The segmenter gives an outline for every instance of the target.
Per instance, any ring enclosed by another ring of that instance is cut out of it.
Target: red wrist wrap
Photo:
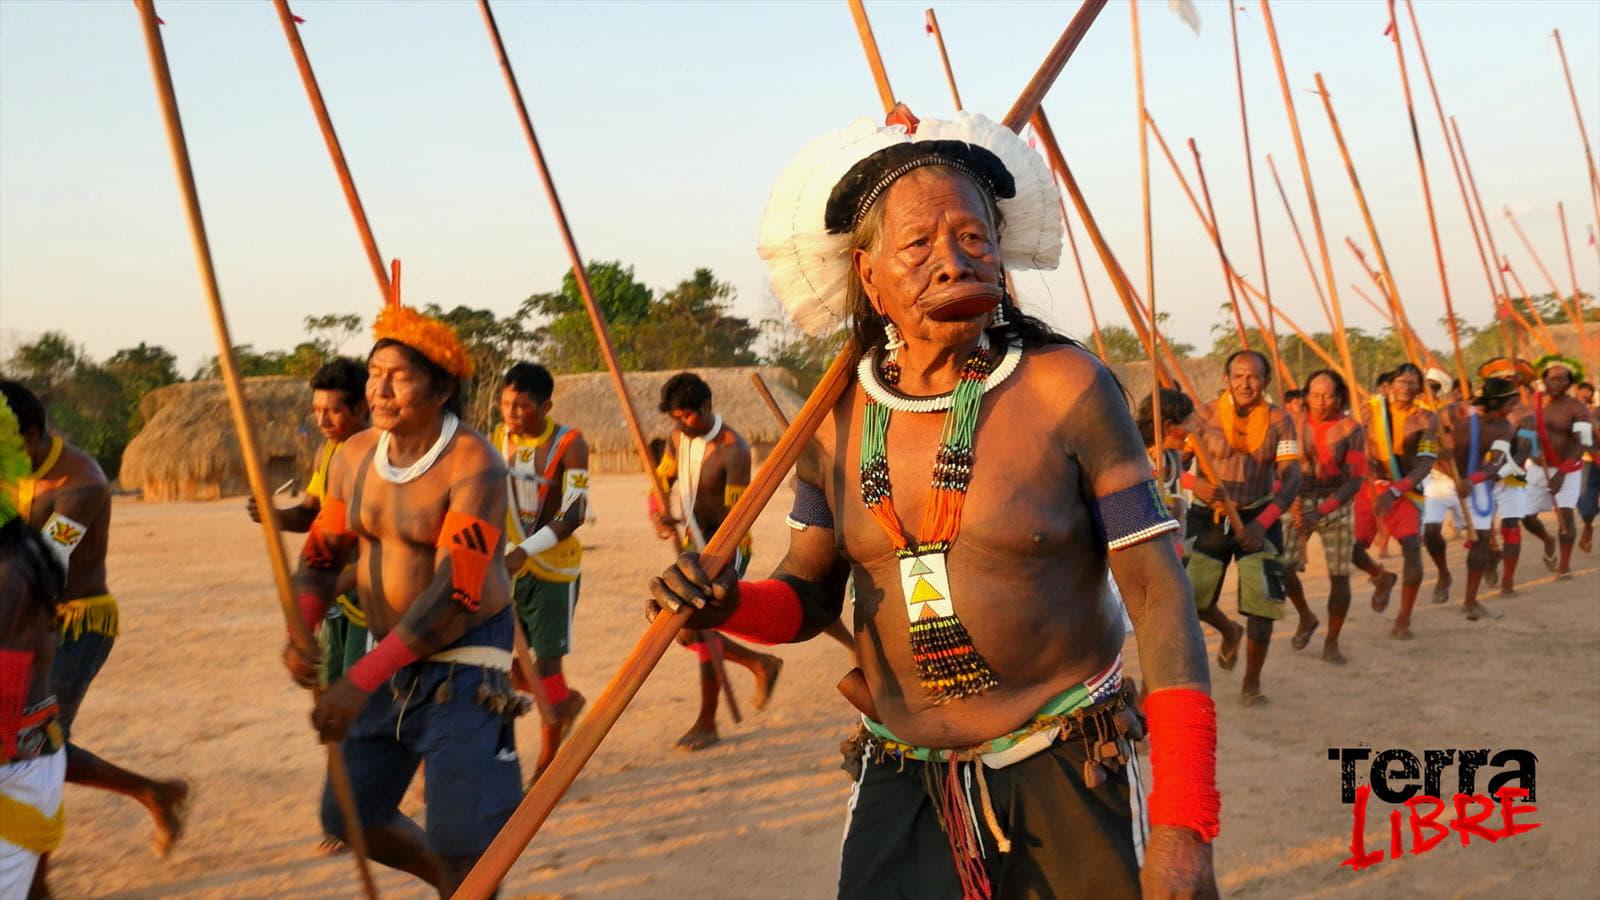
[[[769,579],[757,582],[742,581],[739,585],[739,604],[732,615],[717,630],[730,635],[769,645],[791,642],[799,632],[802,622],[801,600],[792,586],[778,579]]]
[[[1469,476],[1469,480],[1474,484],[1480,484],[1486,481],[1490,478],[1490,474],[1486,471],[1480,470],[1473,473]]]
[[[1180,474],[1179,479],[1179,483],[1181,487],[1192,490],[1196,483],[1197,477],[1194,472],[1185,471]]]
[[[310,635],[314,636],[327,611],[329,604],[325,602],[316,594],[307,592],[299,595],[296,600],[300,617]]]
[[[1390,488],[1402,495],[1413,491],[1414,485],[1413,481],[1408,477],[1392,483]]]
[[[1280,518],[1282,511],[1275,501],[1267,505],[1255,518],[1255,522],[1259,523],[1264,528],[1270,528]]]
[[[32,680],[34,651],[0,650],[0,760],[9,760],[16,752],[22,717]]]
[[[403,642],[397,632],[392,632],[349,669],[347,678],[362,691],[370,693],[401,669],[419,658],[417,654]]]
[[[1154,691],[1145,698],[1144,704],[1151,744],[1152,789],[1148,799],[1150,824],[1191,828],[1207,843],[1220,834],[1220,798],[1215,785],[1216,720],[1214,703],[1209,695],[1193,689],[1177,688]]]
[[[1569,474],[1581,471],[1582,467],[1582,462],[1581,458],[1576,458],[1563,463],[1558,467],[1558,471]]]
[[[1325,517],[1329,516],[1336,512],[1341,505],[1337,498],[1333,497],[1328,497],[1316,506],[1316,510],[1320,516]]]

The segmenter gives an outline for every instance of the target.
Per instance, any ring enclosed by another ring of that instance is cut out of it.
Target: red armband
[[[348,670],[347,676],[352,683],[364,692],[370,693],[401,669],[419,658],[418,654],[403,642],[397,632],[392,632]]]
[[[1197,482],[1197,476],[1192,471],[1185,471],[1180,473],[1179,480],[1180,487],[1192,490]]]
[[[480,608],[483,588],[492,560],[501,540],[502,530],[488,522],[466,513],[451,511],[446,514],[437,546],[448,549],[451,568],[451,599],[469,613],[476,613]]]
[[[1558,468],[1559,472],[1570,474],[1581,471],[1583,465],[1581,457],[1563,462]]]
[[[729,635],[769,645],[791,642],[799,632],[803,619],[800,598],[792,586],[778,578],[755,582],[739,582],[740,602],[733,614],[717,630]]]
[[[1276,523],[1282,514],[1282,511],[1275,501],[1265,506],[1257,516],[1254,521],[1258,523],[1264,528],[1269,528]]]
[[[1316,510],[1319,515],[1325,518],[1333,514],[1340,508],[1341,504],[1337,498],[1330,496],[1317,505]]]
[[[1203,841],[1210,842],[1220,833],[1220,799],[1215,780],[1216,763],[1215,758],[1217,729],[1214,702],[1209,695],[1195,689],[1176,688],[1155,691],[1145,698],[1144,704],[1151,744],[1150,758],[1153,784],[1148,800],[1149,820],[1152,825],[1186,827],[1196,832]]]
[[[16,754],[23,713],[32,681],[34,651],[0,650],[0,761],[8,760]]]
[[[296,599],[299,615],[306,628],[307,633],[314,636],[318,627],[322,621],[330,604],[326,603],[316,593],[301,593]]]
[[[1391,489],[1402,495],[1412,492],[1415,483],[1408,477],[1395,482],[1390,485]]]
[[[301,553],[301,559],[308,567],[323,569],[338,569],[343,567],[350,540],[354,534],[348,525],[348,505],[343,501],[326,497],[322,502],[319,513],[313,521]]]

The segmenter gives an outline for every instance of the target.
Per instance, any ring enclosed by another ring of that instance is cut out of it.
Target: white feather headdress
[[[758,237],[758,252],[768,265],[773,290],[795,323],[810,334],[821,334],[846,325],[845,280],[852,276],[848,252],[850,234],[830,231],[824,219],[836,186],[862,161],[896,145],[935,141],[958,141],[986,151],[996,157],[1015,182],[1015,196],[996,198],[1004,220],[1000,242],[1002,264],[1011,269],[1054,269],[1059,262],[1063,232],[1052,179],[1046,161],[1011,130],[977,114],[961,112],[952,121],[923,119],[911,135],[903,125],[882,125],[864,118],[818,137],[801,150],[778,179],[771,192]]]

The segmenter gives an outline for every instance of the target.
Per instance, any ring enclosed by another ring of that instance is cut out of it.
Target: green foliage
[[[1135,331],[1127,326],[1111,325],[1100,328],[1101,339],[1105,346],[1109,363],[1124,363],[1148,361],[1149,357],[1144,345]],[[1170,314],[1157,312],[1157,321],[1168,346],[1178,357],[1190,357],[1196,350],[1194,345],[1173,339],[1168,325]]]
[[[492,424],[497,403],[500,381],[507,369],[517,360],[529,358],[533,355],[534,336],[525,328],[523,311],[499,319],[491,310],[473,308],[459,305],[447,311],[436,304],[429,304],[421,311],[450,325],[467,348],[474,362],[474,374],[469,383],[463,386],[463,404],[469,424],[485,433]]]

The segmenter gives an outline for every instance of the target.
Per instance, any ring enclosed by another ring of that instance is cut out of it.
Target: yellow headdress
[[[1478,372],[1480,378],[1504,378],[1525,386],[1531,383],[1535,376],[1534,368],[1524,359],[1507,357],[1495,357],[1480,365]]]
[[[1554,352],[1540,357],[1533,363],[1533,367],[1541,378],[1548,369],[1555,366],[1560,366],[1567,369],[1574,383],[1583,382],[1585,375],[1584,366],[1578,361],[1569,357]]]
[[[401,304],[400,297],[401,272],[400,262],[397,258],[392,264],[390,298],[383,310],[376,317],[373,330],[375,340],[391,339],[410,347],[458,379],[465,380],[471,377],[474,369],[471,357],[453,329],[443,322]]]
[[[7,401],[0,399],[0,525],[6,525],[19,514],[15,504],[19,481],[32,473],[33,467],[21,434],[18,419]]]

